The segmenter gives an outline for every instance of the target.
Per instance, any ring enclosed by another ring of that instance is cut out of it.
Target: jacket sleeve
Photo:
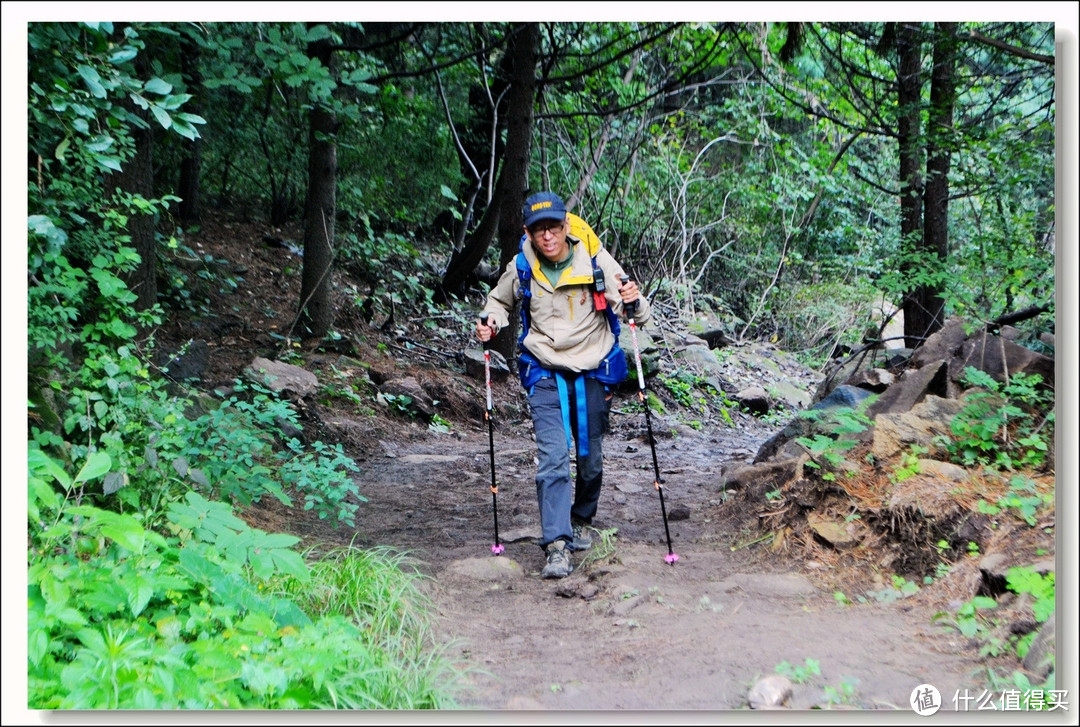
[[[606,249],[602,249],[597,256],[597,264],[604,270],[606,290],[605,294],[609,305],[621,319],[625,319],[625,315],[623,303],[618,291],[622,276],[626,275],[621,266]],[[635,315],[635,325],[641,325],[647,323],[651,315],[651,306],[647,298],[642,293],[638,299]]]
[[[482,312],[489,314],[491,320],[499,330],[505,329],[509,324],[509,316],[513,311],[519,283],[517,275],[515,260],[511,259],[501,275],[495,286],[490,292]]]

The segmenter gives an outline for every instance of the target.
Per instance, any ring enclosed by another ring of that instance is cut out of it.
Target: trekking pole
[[[637,306],[637,301],[623,304],[627,317],[632,339],[639,386],[639,398],[645,410],[646,418],[648,439],[650,444],[655,478],[654,485],[659,494],[668,551],[664,561],[672,565],[679,560],[679,556],[673,552],[662,485],[651,423],[650,409],[646,396],[646,389],[634,317]],[[621,282],[625,285],[629,280],[629,276],[620,276]]]
[[[485,418],[488,424],[491,483],[490,488],[492,496],[495,541],[491,548],[493,554],[498,555],[504,551],[504,546],[500,543],[498,531],[497,498],[498,489],[496,484],[492,413],[493,407],[490,367],[490,349],[491,339],[483,343],[485,367],[486,403]],[[481,324],[487,326],[488,314],[484,313],[480,317]]]

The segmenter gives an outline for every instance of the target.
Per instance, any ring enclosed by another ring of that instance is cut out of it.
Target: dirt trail
[[[356,530],[328,529],[328,522],[292,523],[312,537],[367,546],[386,545],[412,553],[430,579],[426,585],[440,616],[437,629],[451,656],[466,669],[461,706],[483,710],[747,710],[749,689],[784,663],[803,669],[811,659],[821,671],[795,683],[787,706],[794,708],[908,709],[912,689],[929,682],[945,695],[982,686],[977,672],[986,665],[956,634],[932,625],[935,603],[924,595],[890,603],[838,604],[833,592],[850,574],[834,573],[824,562],[788,563],[754,540],[753,522],[737,529],[719,488],[721,470],[732,454],[749,457],[769,432],[764,428],[659,437],[657,445],[676,564],[670,564],[649,449],[637,414],[615,414],[605,448],[605,487],[597,518],[594,551],[575,554],[576,571],[564,580],[540,580],[543,554],[534,541],[539,532],[534,491],[531,425],[519,419],[502,423],[496,435],[497,506],[503,554],[493,555],[494,532],[487,431],[479,426],[457,425],[452,433],[434,433],[406,424],[391,434],[375,432],[358,458],[360,492],[370,499],[360,509]],[[843,587],[869,591],[874,584],[847,581]]]

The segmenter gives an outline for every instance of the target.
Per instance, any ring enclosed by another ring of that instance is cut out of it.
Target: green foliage
[[[828,705],[854,704],[857,691],[858,679],[853,677],[844,677],[838,686],[826,685],[823,690],[827,706]]]
[[[699,377],[685,371],[681,370],[670,376],[661,374],[657,377],[660,382],[674,398],[679,405],[691,410],[702,412],[706,410],[705,398],[697,390],[705,382]]]
[[[821,675],[820,662],[810,658],[806,658],[803,665],[793,665],[786,660],[779,663],[775,668],[776,673],[787,678],[792,682],[796,684],[801,684]]]
[[[797,437],[796,441],[807,449],[814,459],[807,462],[807,466],[817,469],[824,467],[834,470],[840,467],[845,461],[844,453],[850,450],[858,444],[858,440],[845,438],[844,435],[857,434],[865,430],[872,424],[863,411],[870,401],[864,401],[857,409],[849,407],[839,407],[822,410],[811,409],[800,412],[800,417],[808,419],[815,423],[815,427],[823,429],[825,433],[815,432],[810,436]],[[822,475],[823,479],[832,480],[836,478],[833,471],[824,471]]]
[[[1053,432],[1054,414],[1052,407],[1052,396],[1040,387],[1042,380],[1040,375],[1019,373],[1012,376],[1007,383],[1001,384],[984,372],[969,366],[965,371],[963,382],[976,389],[964,395],[965,406],[950,423],[950,436],[940,442],[954,461],[965,465],[984,464],[1003,469],[1038,468],[1044,464]]]
[[[351,213],[364,211],[375,228],[403,231],[429,224],[451,202],[439,191],[445,187],[457,188],[462,180],[455,149],[441,105],[433,92],[417,93],[417,81],[399,85],[387,83],[380,88],[365,111],[366,123],[358,123],[341,150],[341,207]]]
[[[878,602],[885,603],[892,603],[900,599],[916,594],[920,590],[918,584],[894,573],[891,577],[891,585],[877,591],[871,591],[868,595]],[[860,598],[860,602],[868,599]]]
[[[890,476],[890,480],[896,483],[901,482],[919,473],[920,472],[919,463],[920,456],[928,453],[929,449],[923,446],[912,444],[907,452],[901,458],[901,462]]]
[[[996,515],[1004,511],[1012,512],[1033,527],[1037,525],[1039,513],[1054,507],[1054,490],[1040,492],[1035,482],[1026,476],[1018,473],[1013,475],[1010,480],[1008,492],[999,499],[995,505],[980,499],[977,504],[979,511],[985,514]]]
[[[581,562],[580,567],[584,568],[590,564],[605,563],[609,564],[618,562],[617,545],[617,528],[610,528],[606,529],[594,529],[594,540],[593,545],[585,554]]]
[[[941,611],[934,616],[934,622],[940,621],[951,626],[964,636],[980,644],[980,655],[998,657],[1010,652],[1021,659],[1026,655],[1035,634],[1030,634],[1022,638],[1010,633],[1000,636],[1001,621],[989,615],[999,605],[995,599],[985,596],[976,596],[960,606],[953,618]],[[1007,571],[1006,582],[1009,589],[1018,594],[1028,594],[1033,615],[1038,623],[1044,623],[1055,610],[1055,573],[1040,574],[1029,567],[1012,567]]]
[[[450,704],[443,695],[448,674],[438,657],[420,657],[414,645],[422,638],[421,619],[400,588],[388,592],[375,584],[403,579],[396,561],[370,556],[369,579],[352,584],[353,603],[365,599],[373,618],[362,619],[344,604],[336,604],[311,617],[305,610],[311,606],[274,586],[283,582],[321,594],[343,579],[350,557],[312,569],[293,548],[298,538],[251,529],[224,504],[212,502],[193,492],[171,505],[161,531],[145,529],[136,517],[62,502],[51,489],[50,482],[68,485],[102,476],[110,465],[104,454],[90,458],[74,479],[55,461],[40,452],[31,459],[31,565],[28,572],[28,706],[32,709],[112,709],[437,708]],[[387,617],[404,611],[412,614],[408,619]],[[38,528],[40,518],[48,519],[49,528]]]
[[[1055,610],[1055,598],[1056,592],[1055,573],[1051,571],[1045,574],[1041,574],[1029,567],[1010,567],[1006,573],[1006,580],[1009,590],[1021,595],[1029,593],[1033,600],[1032,610],[1036,620],[1040,623],[1044,623]]]
[[[794,283],[790,292],[771,303],[770,312],[776,327],[782,334],[777,341],[778,347],[795,354],[809,366],[819,368],[825,365],[836,345],[845,344],[854,349],[861,345],[861,339],[875,305],[880,303],[881,293],[863,282],[847,283],[830,279],[826,282]],[[801,254],[792,253],[792,263],[807,267],[809,275],[815,277],[821,275],[819,257],[804,261]]]

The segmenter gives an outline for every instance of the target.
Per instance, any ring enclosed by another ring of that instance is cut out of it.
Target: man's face
[[[567,224],[565,220],[555,220],[545,219],[537,222],[530,228],[526,228],[527,235],[537,251],[551,262],[560,262],[566,257],[569,251],[569,246],[567,240]]]

